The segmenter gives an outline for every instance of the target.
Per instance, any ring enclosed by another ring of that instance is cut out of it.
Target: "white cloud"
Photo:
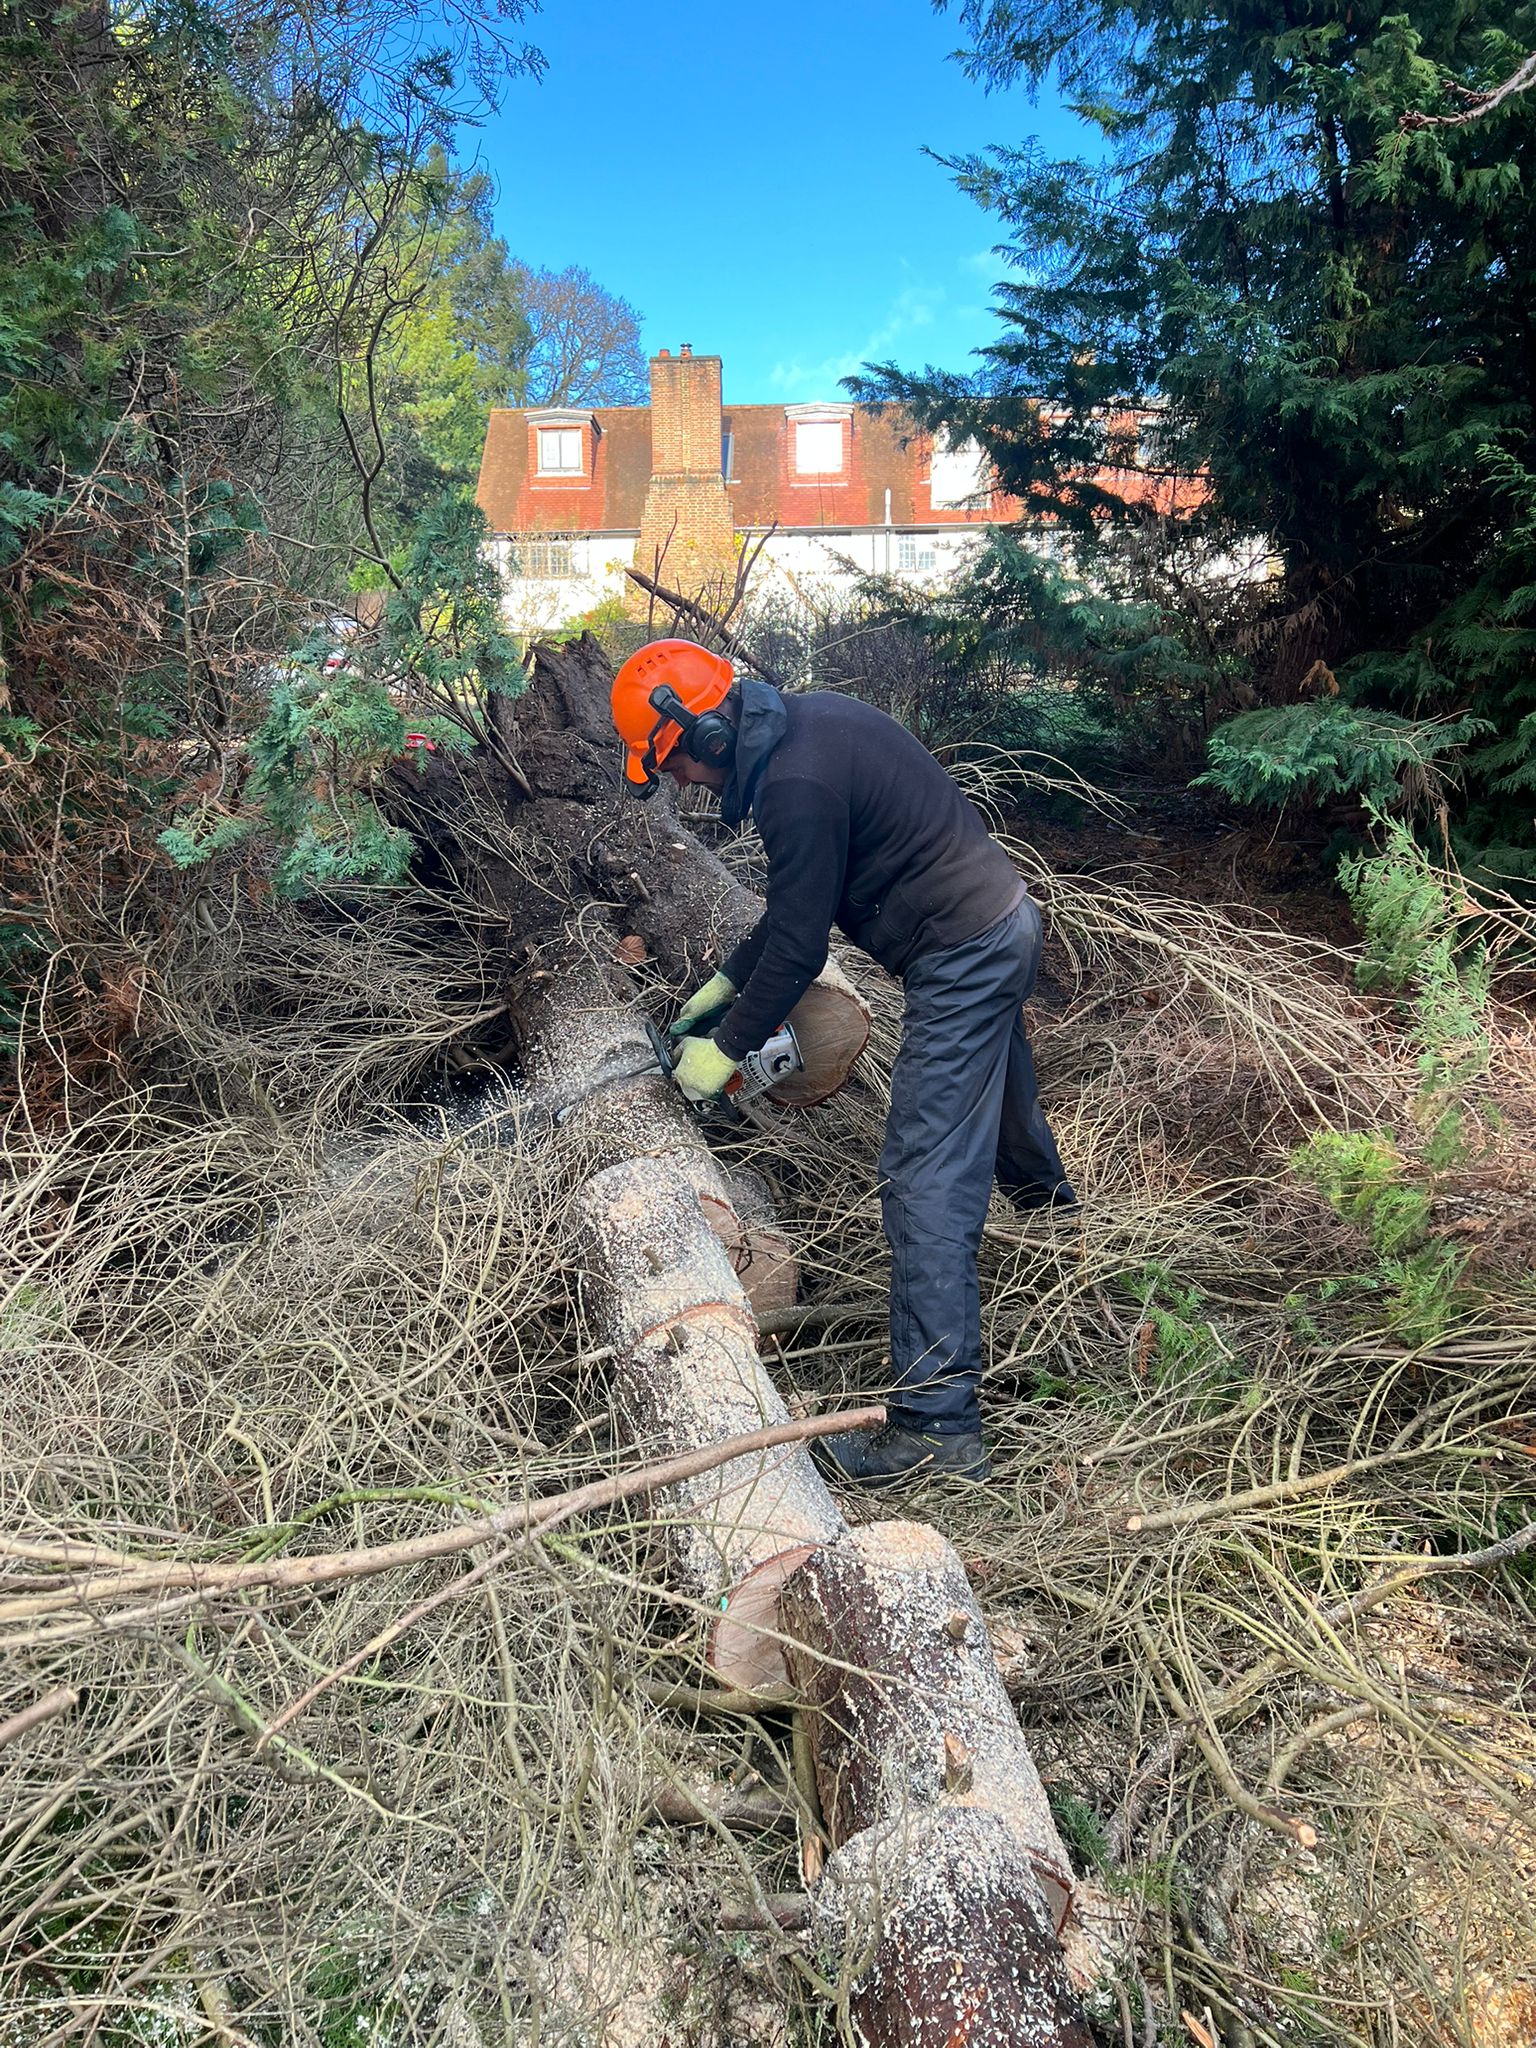
[[[900,290],[881,321],[857,348],[813,362],[795,356],[775,363],[767,376],[772,395],[790,403],[842,397],[841,382],[868,362],[884,358],[919,331],[932,326],[945,306],[948,294],[943,286],[910,285]]]

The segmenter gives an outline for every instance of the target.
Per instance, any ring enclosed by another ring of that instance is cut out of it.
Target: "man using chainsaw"
[[[1076,1201],[1041,1106],[1020,1008],[1035,985],[1042,917],[1010,862],[952,779],[909,731],[875,707],[831,691],[785,695],[690,641],[658,640],[628,659],[613,682],[612,707],[632,792],[648,796],[661,774],[718,791],[728,825],[754,819],[767,856],[766,910],[756,926],[686,1004],[671,1030],[684,1038],[673,1078],[695,1102],[720,1095],[744,1058],[776,1032],[825,965],[833,924],[904,984],[905,1015],[880,1166],[883,1227],[891,1252],[890,1352],[894,1391],[882,1430],[822,1438],[819,1452],[843,1479],[879,1485],[923,1469],[977,1479],[989,1475],[977,1396],[982,1367],[976,1258],[994,1177],[1017,1206],[1031,1209]]]

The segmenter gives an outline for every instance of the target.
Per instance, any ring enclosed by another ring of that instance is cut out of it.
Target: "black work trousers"
[[[1043,1111],[1020,1009],[1034,987],[1041,946],[1041,914],[1028,897],[987,931],[961,945],[918,957],[903,976],[906,1002],[901,1044],[893,1072],[891,1108],[880,1158],[883,1225],[891,1254],[890,1345],[894,1390],[889,1419],[909,1428],[953,1433],[979,1430],[978,1387],[982,1368],[977,1257],[993,1179],[1022,1207],[1075,1200]]]

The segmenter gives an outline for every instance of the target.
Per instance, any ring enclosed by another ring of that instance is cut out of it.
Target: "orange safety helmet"
[[[715,710],[725,699],[735,682],[731,662],[695,643],[681,639],[660,639],[650,643],[623,662],[615,677],[610,700],[613,723],[626,748],[626,779],[634,795],[647,796],[657,787],[657,770],[683,737],[683,726],[665,716],[651,700],[658,690],[669,689],[689,712],[701,715]]]

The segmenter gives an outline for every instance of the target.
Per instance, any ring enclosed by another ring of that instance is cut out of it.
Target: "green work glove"
[[[695,1024],[712,1019],[725,1011],[733,1001],[737,992],[734,984],[723,974],[717,972],[687,1000],[677,1018],[669,1027],[669,1036],[681,1036],[689,1033]]]
[[[719,1096],[738,1069],[739,1062],[723,1051],[708,1037],[691,1036],[684,1040],[677,1063],[673,1070],[673,1078],[687,1099],[697,1103],[711,1100]]]

